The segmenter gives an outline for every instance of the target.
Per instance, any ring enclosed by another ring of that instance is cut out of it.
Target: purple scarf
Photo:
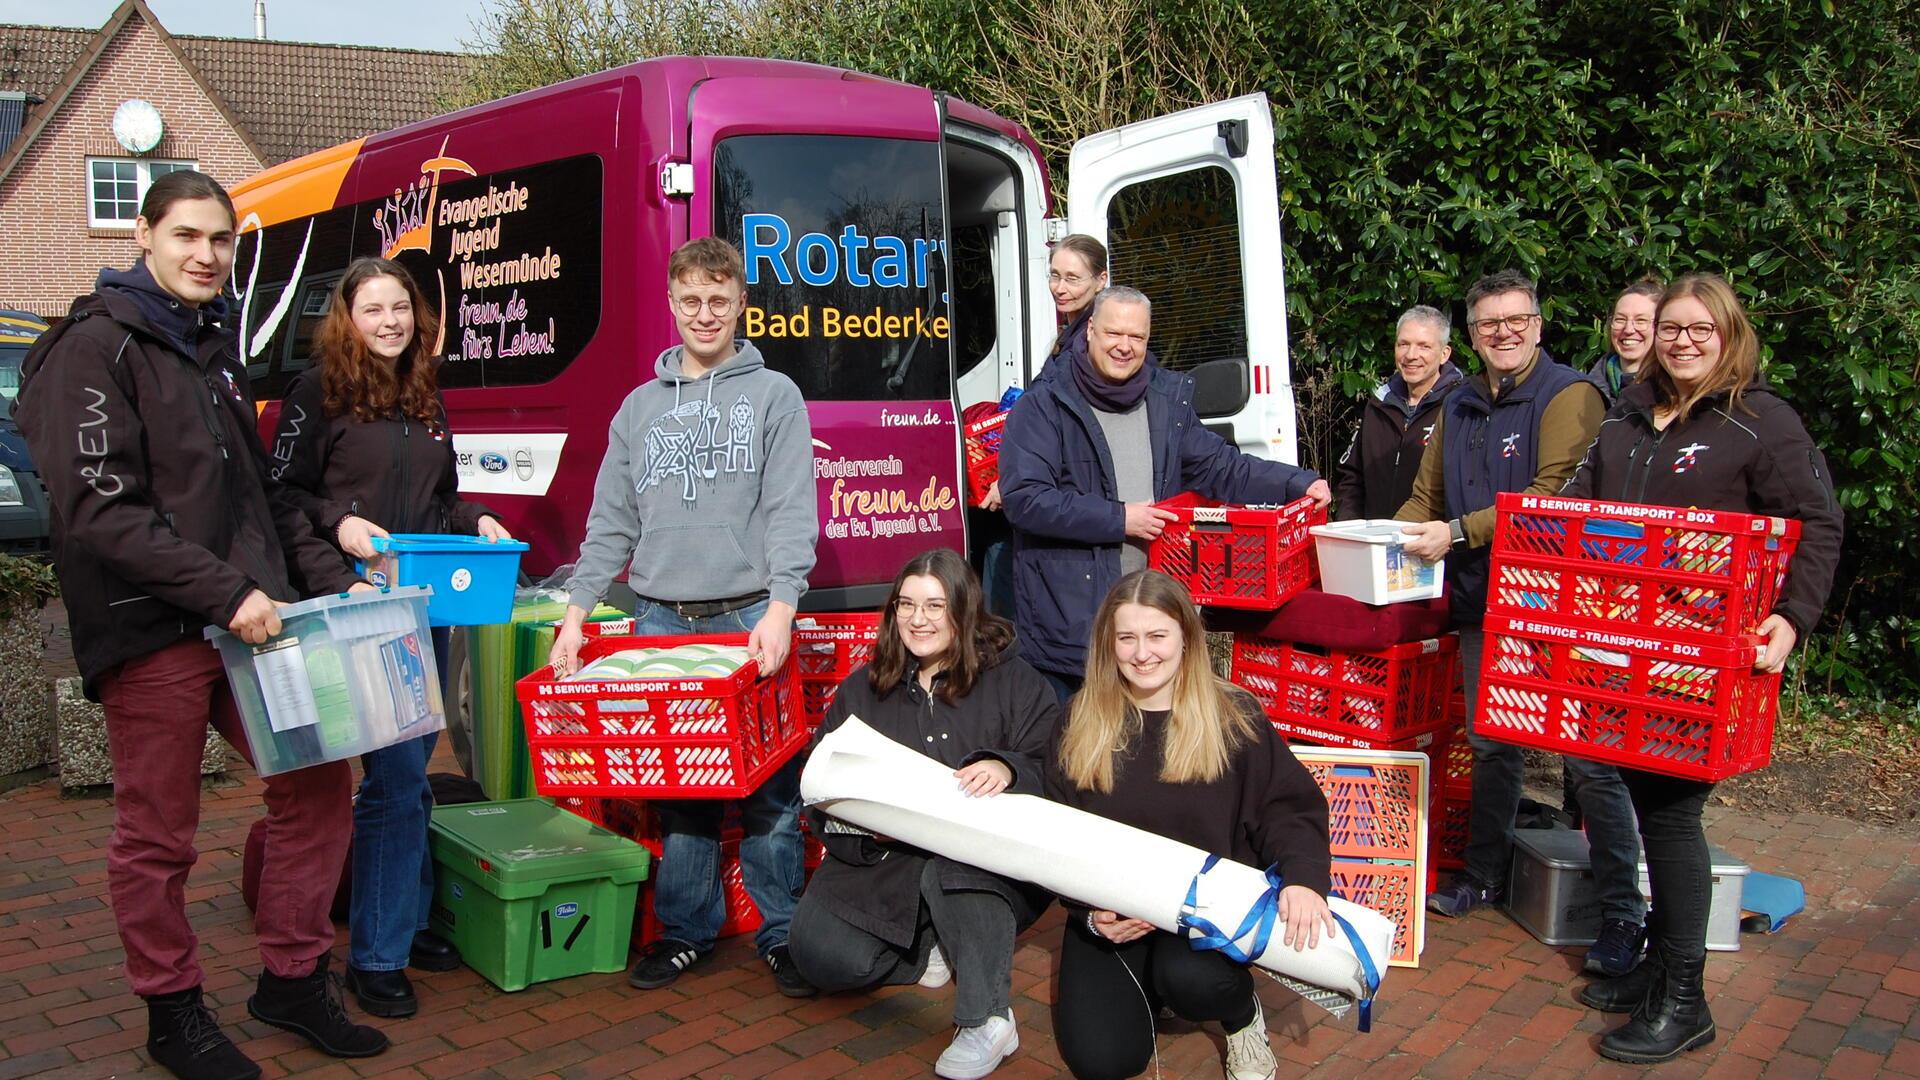
[[[1079,390],[1093,407],[1111,413],[1124,413],[1138,405],[1147,390],[1155,361],[1150,352],[1143,363],[1126,381],[1115,384],[1095,370],[1084,338],[1076,342],[1070,358],[1072,375]]]

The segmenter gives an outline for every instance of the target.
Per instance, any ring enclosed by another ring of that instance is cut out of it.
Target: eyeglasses
[[[1493,318],[1471,321],[1469,326],[1482,337],[1490,337],[1502,327],[1514,334],[1524,333],[1532,322],[1539,317],[1539,312],[1507,316],[1503,318]]]
[[[698,317],[703,307],[716,318],[725,318],[732,310],[736,302],[733,298],[721,296],[705,300],[696,296],[683,296],[674,301],[675,306],[681,315],[689,318]]]
[[[925,617],[928,622],[937,622],[946,616],[948,609],[948,602],[944,599],[930,599],[921,603],[905,597],[895,599],[893,607],[894,615],[903,620],[911,620],[917,612]]]
[[[1652,321],[1649,317],[1641,316],[1631,318],[1617,315],[1611,319],[1610,328],[1616,331],[1624,330],[1630,327],[1644,332],[1652,327]]]
[[[1718,331],[1717,325],[1710,322],[1683,324],[1671,322],[1662,322],[1657,325],[1656,334],[1660,341],[1669,343],[1677,341],[1683,330],[1693,344],[1703,344],[1710,340]]]
[[[1070,273],[1066,274],[1056,271],[1050,271],[1047,279],[1050,284],[1065,284],[1070,287],[1077,288],[1090,282],[1094,278]]]

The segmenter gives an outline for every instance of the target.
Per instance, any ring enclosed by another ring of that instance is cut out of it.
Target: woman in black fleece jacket
[[[409,272],[389,259],[360,258],[350,265],[315,336],[316,363],[289,387],[277,427],[274,473],[321,534],[332,539],[345,560],[375,561],[372,539],[392,532],[462,533],[509,540],[507,531],[486,507],[460,499],[446,415],[434,375],[436,324]],[[426,842],[432,799],[426,773],[436,740],[432,734],[363,755],[364,776],[354,810],[348,986],[366,1011],[385,1018],[413,1015],[418,1003],[404,969],[451,970],[460,964],[453,946],[426,930],[435,869]],[[449,639],[444,628],[434,630],[434,643],[444,689]]]
[[[1009,998],[1015,936],[1034,922],[1052,900],[1045,891],[872,834],[811,809],[807,816],[830,856],[812,877],[793,917],[789,944],[795,964],[808,981],[826,992],[916,982],[931,988],[956,980],[954,1041],[935,1063],[936,1075],[956,1080],[985,1078],[1019,1045]],[[1038,795],[1044,788],[1043,760],[1060,707],[1045,678],[1018,657],[1011,624],[985,610],[981,586],[962,556],[939,547],[915,557],[900,571],[889,595],[872,664],[854,671],[840,686],[815,741],[854,716],[879,733],[953,768],[955,780],[970,796],[990,797],[1004,791]]]
[[[1049,758],[1048,789],[1055,800],[1252,866],[1276,868],[1284,885],[1278,903],[1287,946],[1309,948],[1336,928],[1325,899],[1330,887],[1328,809],[1323,795],[1247,694],[1216,678],[1207,665],[1203,622],[1188,592],[1172,578],[1151,569],[1120,578],[1093,620],[1085,685],[1075,698]],[[1120,913],[1070,904],[1061,958],[1055,1037],[1063,1059],[1077,1078],[1127,1077],[1143,1071],[1154,1057],[1154,1018],[1162,1006],[1191,1021],[1219,1021],[1226,1032],[1228,1080],[1266,1080],[1277,1069],[1250,971],[1218,951],[1195,951],[1186,939]]]
[[[1654,365],[1643,365],[1639,381],[1624,389],[1562,495],[1798,519],[1803,531],[1773,610],[1755,629],[1769,640],[1755,668],[1778,672],[1797,642],[1811,630],[1829,593],[1840,550],[1843,524],[1823,457],[1794,411],[1758,376],[1756,333],[1732,289],[1718,276],[1692,275],[1667,288],[1654,315]],[[1650,880],[1649,959],[1627,975],[1591,983],[1580,993],[1581,1001],[1601,1011],[1634,1013],[1630,1022],[1601,1039],[1600,1054],[1633,1064],[1662,1061],[1712,1041],[1715,1029],[1704,995],[1705,942],[1711,902],[1712,872],[1701,814],[1714,785],[1621,767],[1639,821]]]

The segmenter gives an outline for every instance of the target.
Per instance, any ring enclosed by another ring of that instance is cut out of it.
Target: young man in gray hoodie
[[[749,633],[748,652],[764,672],[776,671],[788,659],[795,610],[813,567],[818,530],[810,422],[800,390],[787,376],[768,369],[753,343],[733,336],[745,305],[743,257],[727,242],[711,236],[686,243],[671,256],[669,298],[682,342],[657,358],[655,379],[631,392],[613,419],[583,543],[568,589],[569,605],[550,657],[563,675],[577,669],[584,621],[628,562],[637,634]],[[654,911],[663,935],[644,950],[629,978],[637,988],[660,988],[710,955],[724,918],[719,853],[724,803],[716,800],[661,800],[655,803],[664,850],[654,878]],[[742,801],[740,859],[745,884],[764,920],[755,940],[782,993],[799,998],[815,992],[791,964],[787,943],[789,924],[803,886],[803,844],[799,830],[799,765],[797,758]]]

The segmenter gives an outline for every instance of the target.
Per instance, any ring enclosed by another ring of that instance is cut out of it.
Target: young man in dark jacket
[[[221,293],[231,267],[235,231],[232,205],[217,184],[200,173],[179,171],[154,182],[135,227],[144,256],[127,271],[103,270],[96,291],[75,300],[67,320],[42,338],[25,361],[17,414],[50,493],[55,561],[87,695],[104,704],[115,783],[115,829],[107,850],[108,884],[130,987],[149,1003],[149,1051],[158,1063],[186,1080],[231,1080],[261,1073],[224,1035],[201,998],[203,975],[184,905],[200,802],[200,760],[209,722],[242,754],[250,751],[219,654],[202,637],[209,624],[260,644],[281,630],[276,606],[315,593],[364,588],[272,479],[254,425],[256,414]],[[334,1056],[367,1057],[387,1048],[385,1035],[348,1021],[326,971],[335,933],[328,914],[350,837],[351,769],[339,760],[266,778],[267,844],[256,923],[264,969],[248,1010],[256,1018],[301,1034]]]
[[[1109,589],[1125,573],[1146,567],[1147,547],[1173,516],[1153,503],[1190,490],[1227,503],[1282,503],[1310,495],[1322,506],[1330,500],[1329,486],[1311,470],[1250,457],[1206,428],[1192,408],[1192,379],[1160,368],[1149,353],[1150,301],[1138,290],[1116,285],[1095,297],[1085,348],[1075,347],[1017,401],[1006,422],[1001,453],[1001,489],[1007,515],[1015,530],[1016,624],[1025,659],[1049,678],[1064,701],[1082,681],[1090,622]]]
[[[1396,372],[1364,401],[1358,431],[1336,466],[1334,520],[1389,519],[1409,497],[1425,449],[1437,425],[1438,409],[1463,378],[1458,368],[1451,364],[1450,321],[1445,312],[1422,304],[1406,310],[1398,320],[1394,355]]]
[[[1489,549],[1495,524],[1494,496],[1499,492],[1554,493],[1572,473],[1605,413],[1598,389],[1575,370],[1554,360],[1542,347],[1539,306],[1533,282],[1514,270],[1482,277],[1467,292],[1470,336],[1485,368],[1448,397],[1411,494],[1394,518],[1415,523],[1407,550],[1424,559],[1446,557],[1450,614],[1459,630],[1469,709],[1477,709]],[[1591,969],[1618,976],[1635,966],[1644,934],[1645,903],[1637,888],[1638,837],[1628,795],[1615,767],[1568,758],[1585,819],[1604,928],[1587,959]],[[1481,738],[1469,727],[1474,754],[1472,807],[1464,873],[1428,898],[1430,910],[1454,917],[1503,897],[1523,776],[1520,748]]]

